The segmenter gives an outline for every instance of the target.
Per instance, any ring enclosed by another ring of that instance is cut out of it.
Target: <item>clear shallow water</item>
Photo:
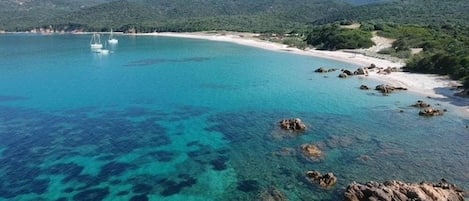
[[[290,200],[341,200],[343,189],[352,181],[365,182],[371,180],[437,181],[442,177],[465,188],[469,189],[469,131],[465,127],[469,121],[449,113],[441,118],[422,118],[417,115],[418,110],[408,107],[420,98],[403,92],[384,97],[371,91],[361,91],[357,88],[363,83],[373,87],[377,82],[365,79],[337,79],[335,74],[316,74],[311,71],[320,66],[357,68],[350,64],[211,41],[153,37],[122,37],[110,55],[97,55],[89,52],[89,35],[38,36],[34,35],[1,35],[0,40],[0,178],[0,200],[240,200],[256,200],[265,189],[274,186],[286,194]],[[312,169],[337,174],[339,182],[334,188],[325,190],[310,184],[304,179],[304,173]],[[286,133],[279,130],[276,124],[281,118],[301,117],[311,128],[297,137],[282,137]],[[297,150],[303,143],[315,143],[323,149],[325,156],[321,162],[306,161]],[[280,154],[286,147],[296,151],[286,154]]]

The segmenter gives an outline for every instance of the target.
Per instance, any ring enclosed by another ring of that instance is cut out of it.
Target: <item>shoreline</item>
[[[356,65],[363,67],[374,64],[378,67],[395,67],[400,68],[406,65],[402,62],[396,62],[341,50],[339,51],[327,51],[311,49],[303,50],[278,43],[263,40],[256,38],[259,34],[235,32],[198,32],[184,33],[162,32],[160,33],[152,33],[134,34],[136,35],[170,37],[196,39],[235,43],[241,45],[254,47],[272,51],[283,52],[335,60]],[[393,72],[389,74],[379,74],[375,72],[370,72],[367,78],[383,82],[394,86],[407,88],[409,92],[425,97],[445,102],[462,110],[457,112],[464,116],[469,116],[469,99],[455,96],[456,91],[452,90],[456,85],[462,85],[457,81],[451,80],[444,76],[429,74],[420,74],[404,72]]]

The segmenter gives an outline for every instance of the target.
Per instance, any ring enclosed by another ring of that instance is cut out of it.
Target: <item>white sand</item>
[[[225,32],[219,33],[198,32],[194,33],[159,33],[139,34],[145,35],[199,39],[218,41],[230,42],[238,44],[260,48],[273,51],[279,51],[324,58],[336,60],[362,66],[368,66],[373,63],[378,67],[403,67],[405,63],[386,60],[344,51],[326,51],[310,49],[302,50],[281,44],[258,39],[256,34],[248,33]],[[372,72],[368,77],[372,79],[376,79],[395,86],[407,87],[411,92],[425,96],[439,99],[455,105],[465,113],[469,114],[469,100],[452,95],[456,92],[449,89],[452,87],[461,84],[456,81],[452,81],[443,76],[407,73],[403,72],[395,72],[385,75]],[[377,44],[382,47],[387,44]]]

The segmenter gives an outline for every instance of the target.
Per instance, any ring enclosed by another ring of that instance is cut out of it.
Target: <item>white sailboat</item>
[[[101,42],[100,35],[96,33],[94,33],[91,39],[90,44],[90,49],[91,47],[92,51],[96,51],[103,48],[103,44]]]
[[[111,28],[110,36],[108,40],[108,43],[111,45],[117,44],[118,42],[118,40],[114,38],[113,37],[113,32]]]

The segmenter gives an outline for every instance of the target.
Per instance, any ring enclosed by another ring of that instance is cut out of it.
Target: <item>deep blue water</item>
[[[417,116],[418,110],[408,106],[423,98],[403,91],[382,97],[378,92],[358,90],[361,84],[372,86],[380,83],[365,78],[337,79],[336,73],[316,74],[312,71],[320,66],[356,69],[353,65],[334,61],[264,50],[227,43],[199,40],[142,36],[121,36],[109,56],[92,53],[89,48],[89,35],[39,35],[12,34],[0,36],[0,200],[55,200],[59,201],[118,200],[201,200],[258,200],[260,194],[270,187],[275,187],[287,195],[290,200],[340,200],[345,187],[352,181],[365,182],[371,180],[381,181],[396,179],[409,182],[436,181],[443,178],[464,188],[469,189],[469,139],[468,120],[456,115],[450,105],[439,103],[450,111],[443,117],[425,118]],[[322,189],[305,181],[304,174],[308,169],[334,173],[340,179],[334,188]],[[277,123],[280,119],[298,117],[308,124],[309,128],[305,133],[291,133],[279,130]],[[304,159],[298,149],[304,142],[318,145],[325,154],[322,160],[313,162]],[[424,100],[432,103],[436,100]]]

